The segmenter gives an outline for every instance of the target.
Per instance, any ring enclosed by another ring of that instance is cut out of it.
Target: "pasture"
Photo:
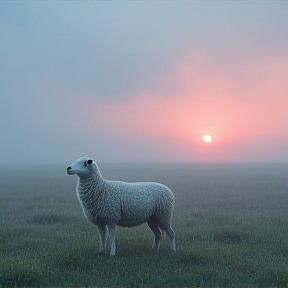
[[[150,251],[153,239],[153,235],[146,223],[136,228],[118,228],[116,235],[116,256],[112,258],[98,255],[98,232],[96,227],[86,221],[76,197],[75,190],[77,177],[67,176],[65,172],[66,165],[42,167],[34,166],[21,171],[20,167],[0,167],[0,287],[47,286],[60,287],[176,287],[288,287],[288,164],[118,164],[98,164],[104,178],[127,181],[150,181],[161,182],[173,190],[176,200],[173,221],[173,228],[176,234],[177,251],[175,256],[170,251],[169,241],[165,236],[162,240],[159,253],[155,254]]]

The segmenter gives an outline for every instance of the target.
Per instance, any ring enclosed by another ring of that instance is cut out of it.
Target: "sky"
[[[82,155],[103,162],[288,162],[288,1],[94,1],[0,1],[0,164],[32,164],[71,163]],[[210,143],[203,142],[202,137],[207,134],[213,138]]]

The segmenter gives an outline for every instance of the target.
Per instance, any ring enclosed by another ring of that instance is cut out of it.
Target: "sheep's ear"
[[[91,159],[87,161],[88,164],[92,164],[93,160],[92,161]]]

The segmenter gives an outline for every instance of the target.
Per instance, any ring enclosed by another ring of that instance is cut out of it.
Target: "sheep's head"
[[[95,162],[90,158],[86,157],[82,157],[78,159],[73,163],[71,165],[67,167],[67,174],[72,175],[77,174],[79,177],[84,176],[84,177],[90,175],[94,170]]]

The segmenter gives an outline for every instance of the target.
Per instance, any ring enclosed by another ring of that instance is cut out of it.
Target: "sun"
[[[212,141],[212,139],[211,135],[204,135],[202,139],[204,141],[202,142],[208,143]]]

